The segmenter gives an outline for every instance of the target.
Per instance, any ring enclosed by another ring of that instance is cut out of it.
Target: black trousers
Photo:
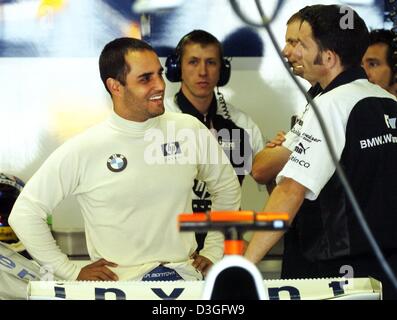
[[[282,279],[312,278],[333,277],[341,277],[345,275],[339,272],[342,265],[350,265],[353,269],[354,275],[352,276],[356,278],[363,277],[372,277],[381,282],[383,290],[383,300],[397,300],[397,290],[393,287],[391,282],[384,272],[374,255],[369,254],[354,256],[348,256],[330,260],[323,260],[311,261],[306,258],[302,253],[297,235],[295,230],[291,230],[286,233],[284,241],[284,251],[281,276]],[[391,267],[396,277],[397,275],[397,251],[385,251],[384,254],[387,261]]]

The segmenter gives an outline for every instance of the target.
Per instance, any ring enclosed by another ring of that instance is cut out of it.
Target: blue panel
[[[140,15],[132,11],[134,0],[0,0],[0,57],[97,57],[105,44],[116,37],[139,35]],[[192,30],[198,28],[206,30],[212,33],[225,44],[225,56],[244,57],[262,57],[265,50],[263,41],[259,33],[264,31],[246,27],[233,13],[227,0],[185,0],[181,6],[167,11],[150,14],[150,33],[143,38],[154,46],[161,57],[170,54],[181,37]],[[372,5],[372,14],[383,15],[383,0],[373,0]],[[240,1],[253,9],[247,13],[253,16],[257,15],[253,0]],[[301,1],[303,5],[316,3],[309,1]],[[271,1],[262,1],[267,5]],[[355,1],[357,8],[361,6]],[[365,1],[367,8],[369,2]]]

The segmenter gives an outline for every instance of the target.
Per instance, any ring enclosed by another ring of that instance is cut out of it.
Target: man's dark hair
[[[223,57],[223,49],[221,44],[219,40],[214,36],[210,33],[206,31],[198,29],[199,30],[194,30],[184,36],[179,42],[176,48],[176,53],[179,57],[180,62],[181,61],[184,51],[184,47],[189,44],[196,43],[201,45],[204,47],[210,45],[216,45],[218,48],[221,60]]]
[[[288,19],[288,20],[286,24],[287,25],[291,24],[292,23],[298,21],[299,23],[302,19],[302,15],[300,11],[296,12]]]
[[[341,63],[345,68],[357,66],[360,66],[361,62],[369,43],[369,33],[366,25],[362,18],[352,9],[346,6],[330,5],[314,5],[305,7],[299,11],[302,16],[302,22],[306,21],[311,26],[314,39],[321,50],[330,50],[334,52],[339,56]],[[352,26],[344,26],[341,23],[343,17],[351,11],[353,13]],[[345,8],[349,10],[346,14]]]
[[[144,51],[146,50],[155,52],[154,50],[150,45],[143,41],[138,39],[126,37],[121,37],[123,38],[118,38],[106,44],[100,55],[99,59],[99,63],[100,75],[106,89],[110,93],[111,93],[106,85],[106,79],[111,78],[118,80],[122,85],[126,85],[126,77],[131,68],[131,66],[126,62],[125,57],[129,51]]]
[[[381,29],[375,29],[370,32],[369,37],[369,46],[376,44],[382,43],[386,45],[387,45],[386,60],[388,65],[392,71],[392,73],[395,73],[395,66],[397,63],[397,56],[393,56],[395,49],[394,49],[396,45],[394,44],[393,40],[395,36],[393,32],[391,30]]]

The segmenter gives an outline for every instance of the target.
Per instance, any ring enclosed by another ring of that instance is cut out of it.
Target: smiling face
[[[163,101],[164,97],[165,83],[163,79],[163,69],[159,61],[157,56],[154,52],[146,50],[140,51],[130,51],[126,54],[125,59],[126,63],[130,66],[130,70],[127,75],[125,85],[118,83],[118,89],[114,95],[115,101],[115,112],[125,119],[140,122],[146,121],[146,120],[160,115],[164,113],[164,106]]]
[[[306,80],[312,83],[321,83],[326,73],[326,71],[323,63],[322,52],[313,37],[311,25],[305,21],[301,25],[299,32],[298,39],[299,39],[298,44],[294,49],[294,53],[300,60],[302,64],[303,73]]]
[[[299,29],[302,21],[298,19],[291,22],[287,25],[287,31],[286,29],[285,39],[286,43],[284,48],[282,52],[284,56],[287,60],[292,69],[293,73],[299,76],[303,77],[303,70],[301,62],[298,58],[294,53],[294,49],[298,43],[298,39]]]
[[[182,83],[181,88],[183,93],[190,101],[199,100],[207,100],[211,101],[214,93],[214,89],[219,80],[220,74],[221,60],[218,46],[214,44],[209,44],[205,46],[198,43],[189,43],[184,46],[181,61],[181,73]]]

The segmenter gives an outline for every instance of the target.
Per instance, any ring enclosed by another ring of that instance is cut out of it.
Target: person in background
[[[153,48],[143,41],[132,38],[118,38],[108,43],[104,48],[99,59],[100,76],[113,101],[113,110],[107,120],[74,137],[55,150],[28,182],[15,203],[9,218],[9,224],[35,260],[52,271],[58,279],[73,280],[201,280],[207,269],[192,266],[194,260],[190,257],[198,247],[193,233],[180,233],[177,226],[177,217],[179,213],[191,211],[191,192],[194,177],[205,182],[213,196],[213,210],[239,210],[241,193],[237,177],[228,159],[208,129],[192,116],[165,112],[163,103],[165,84],[163,77],[163,69]],[[82,268],[73,263],[57,246],[46,223],[46,218],[61,201],[69,195],[74,195],[79,203],[84,220],[88,250],[92,263]],[[223,236],[214,232],[208,235],[209,241],[207,247],[200,254],[214,264],[223,257]]]
[[[224,58],[222,46],[218,39],[211,34],[203,30],[193,30],[181,38],[176,48],[175,53],[167,58],[166,65],[166,77],[172,82],[181,82],[180,90],[173,97],[165,102],[166,111],[189,114],[197,118],[208,128],[213,132],[235,170],[241,185],[245,176],[251,173],[253,157],[263,148],[263,138],[260,130],[250,116],[226,102],[218,87],[226,85],[229,81],[231,69],[230,62]],[[212,194],[203,181],[196,179],[194,183],[192,208],[194,212],[206,212],[213,207]],[[206,247],[207,239],[204,234],[196,234],[199,245],[198,252]],[[205,265],[211,262],[203,258],[200,264]],[[214,93],[217,87],[218,99]]]
[[[6,173],[0,172],[0,241],[5,246],[20,254],[26,258],[32,259],[21,242],[17,237],[15,233],[9,225],[8,220],[10,214],[14,204],[25,184],[22,180],[15,176]]]
[[[365,73],[360,64],[369,43],[369,34],[365,23],[353,9],[349,8],[354,23],[353,28],[340,28],[340,21],[345,12],[338,5],[314,5],[301,11],[303,22],[300,28],[296,54],[301,57],[305,78],[319,83],[323,89],[322,93],[314,98],[324,122],[340,164],[343,168],[360,205],[366,220],[393,271],[397,272],[397,203],[394,198],[397,193],[397,169],[395,163],[397,152],[395,141],[396,132],[397,102],[393,95],[368,81]],[[385,298],[396,298],[397,294],[373,254],[340,181],[317,119],[312,109],[308,109],[298,142],[288,161],[277,177],[277,184],[263,210],[269,212],[285,212],[289,214],[293,230],[286,232],[282,271],[282,278],[303,278],[336,277],[344,275],[342,267],[349,266],[353,277],[373,277],[382,282]],[[244,256],[254,263],[259,262],[263,257],[282,236],[284,232],[255,232]]]
[[[288,20],[286,25],[287,27],[285,35],[285,45],[282,51],[283,55],[286,59],[288,64],[291,68],[291,70],[294,74],[303,78],[303,69],[302,62],[297,60],[299,58],[294,55],[294,49],[298,43],[298,35],[300,26],[302,22],[301,15],[299,11],[291,16]]]
[[[252,174],[255,180],[259,183],[266,184],[269,194],[275,186],[275,178],[287,162],[289,157],[293,151],[297,140],[300,134],[300,128],[303,123],[304,114],[309,106],[307,105],[300,115],[293,116],[291,120],[291,129],[287,134],[283,131],[279,131],[273,139],[267,142],[264,149],[256,155],[253,164]],[[298,42],[298,35],[302,20],[301,12],[297,11],[287,20],[287,27],[285,37],[285,45],[282,52],[294,74],[307,80],[304,75],[301,58],[296,55],[294,50]],[[313,98],[321,92],[322,88],[317,82],[309,81],[311,86],[307,94]]]
[[[367,74],[369,81],[380,86],[397,97],[396,67],[397,63],[397,53],[395,53],[397,46],[394,39],[396,37],[391,30],[381,29],[377,29],[370,32],[370,43],[363,57],[362,64]]]

